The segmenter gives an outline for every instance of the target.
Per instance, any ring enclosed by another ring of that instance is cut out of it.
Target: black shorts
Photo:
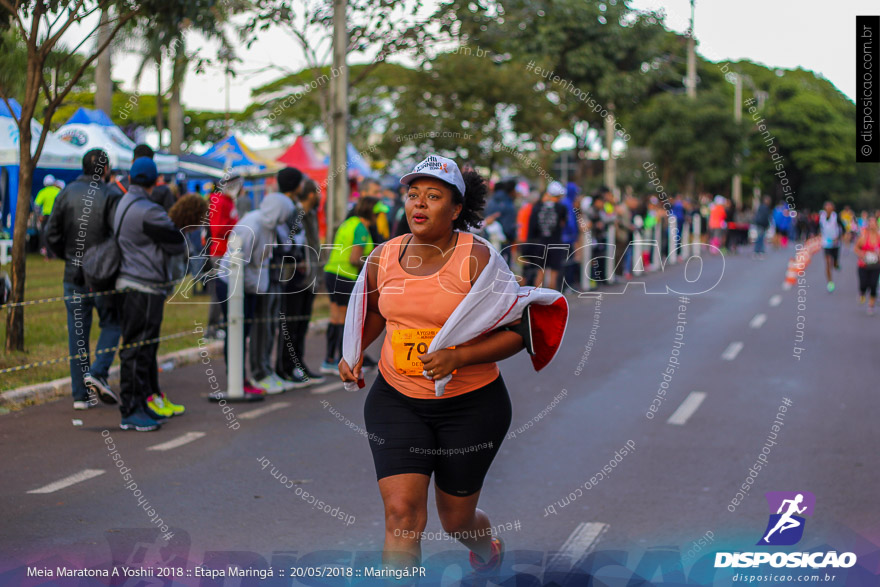
[[[338,275],[330,272],[325,272],[325,283],[332,302],[339,305],[346,306],[349,304],[349,300],[352,294],[356,281]]]
[[[831,257],[836,265],[838,263],[839,255],[839,247],[833,247],[831,248],[825,248],[824,251],[825,255]]]
[[[510,426],[512,414],[508,392],[501,376],[485,386],[474,391],[446,399],[418,399],[409,397],[395,390],[379,373],[365,401],[364,410],[365,421],[378,480],[394,475],[412,473],[423,474],[429,477],[434,473],[436,486],[443,491],[454,496],[469,496],[480,490],[489,468]]]

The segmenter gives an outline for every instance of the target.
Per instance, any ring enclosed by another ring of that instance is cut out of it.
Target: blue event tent
[[[239,174],[244,177],[269,173],[279,168],[278,164],[257,154],[243,142],[234,135],[229,135],[221,141],[215,144],[202,154],[201,157],[211,159],[222,164],[223,168]]]
[[[347,168],[349,172],[349,176],[356,175],[364,177],[375,177],[375,173],[354,146],[352,143],[347,143]],[[330,158],[328,155],[325,159],[325,165],[329,166],[330,162]]]
[[[130,138],[125,135],[119,127],[114,124],[107,114],[100,110],[92,110],[85,108],[79,108],[74,114],[57,132],[59,138],[67,142],[78,150],[80,157],[90,150],[100,148],[106,151],[109,155],[111,167],[118,170],[127,171],[131,166],[133,159],[133,151],[136,145]],[[160,173],[169,174],[177,172],[178,168],[178,156],[162,153],[156,153],[154,159]]]
[[[14,224],[18,190],[20,153],[18,124],[15,119],[21,114],[20,105],[13,99],[8,100],[11,112],[4,99],[0,99],[0,230],[5,229],[9,230]],[[77,150],[58,138],[54,133],[48,132],[33,178],[32,197],[43,187],[43,178],[49,174],[69,182],[81,173],[81,155]],[[34,153],[43,130],[38,122],[32,120],[31,127],[32,135],[31,152]]]

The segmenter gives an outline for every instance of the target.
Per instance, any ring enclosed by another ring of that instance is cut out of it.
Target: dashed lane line
[[[692,391],[685,399],[682,403],[669,418],[667,421],[668,424],[683,426],[696,411],[705,399],[707,394],[704,392]]]
[[[44,494],[53,493],[73,485],[104,474],[106,470],[86,469],[57,481],[36,489],[28,491],[29,494]]]
[[[243,413],[238,416],[239,419],[255,419],[264,415],[290,406],[290,402],[276,402],[278,403],[273,403],[267,406],[256,409]]]
[[[165,442],[148,447],[147,450],[154,451],[167,451],[184,445],[206,436],[206,432],[188,432],[178,437]]]
[[[744,343],[738,341],[736,342],[731,342],[722,354],[721,357],[722,359],[730,361],[734,360],[740,352],[744,346]]]

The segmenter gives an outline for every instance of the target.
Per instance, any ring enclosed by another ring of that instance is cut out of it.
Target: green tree
[[[170,3],[159,0],[80,0],[72,6],[59,0],[0,0],[0,20],[11,21],[25,43],[27,55],[20,116],[15,116],[19,131],[19,183],[14,230],[11,274],[12,282],[11,302],[23,301],[26,272],[25,261],[25,241],[33,173],[45,143],[46,133],[41,133],[33,152],[31,123],[41,103],[45,104],[42,126],[49,129],[57,110],[99,55],[123,26],[140,14],[146,26],[169,27],[190,18],[206,18],[204,7],[215,4],[214,0],[189,0]],[[95,38],[99,24],[86,32],[70,53],[83,51],[84,59],[65,80],[53,79],[53,63],[57,63],[61,40],[74,24],[81,26],[91,16],[112,7],[114,16],[105,24],[110,29],[90,52],[84,46]],[[24,351],[24,312],[21,306],[7,310],[6,351]]]
[[[656,56],[667,36],[661,14],[634,10],[627,0],[610,0],[606,2],[584,2],[580,0],[499,0],[483,3],[455,0],[441,7],[439,21],[445,23],[447,33],[458,35],[460,39],[490,49],[499,55],[508,54],[516,61],[539,67],[550,74],[537,79],[565,117],[567,124],[559,131],[572,132],[578,122],[586,122],[578,139],[578,147],[583,149],[590,127],[596,129],[609,147],[614,134],[623,136],[623,129],[613,126],[613,117],[627,115],[652,86],[655,76],[645,74],[644,65]],[[525,77],[535,75],[524,70]]]
[[[742,69],[755,81],[756,87],[768,92],[762,109],[756,99],[745,106],[744,120],[749,128],[749,156],[746,162],[747,176],[757,177],[760,188],[778,199],[791,195],[797,208],[818,209],[827,198],[840,204],[856,201],[879,201],[876,196],[877,175],[880,164],[857,164],[855,160],[855,105],[829,82],[806,70],[771,70],[749,62],[741,62],[730,66]],[[778,155],[770,153],[771,147]]]
[[[697,190],[717,193],[727,191],[733,171],[734,156],[742,148],[744,132],[734,121],[727,96],[719,92],[710,92],[702,90],[695,100],[687,100],[678,95],[666,93],[658,94],[649,100],[633,117],[632,132],[634,141],[649,148],[651,160],[657,167],[656,171],[668,193],[684,189],[688,173],[694,170],[697,180]]]

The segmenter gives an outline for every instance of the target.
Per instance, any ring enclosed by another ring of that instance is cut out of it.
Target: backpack
[[[96,291],[108,291],[113,289],[121,266],[121,252],[118,242],[118,233],[124,221],[124,217],[136,200],[133,200],[123,212],[119,225],[114,231],[113,236],[90,248],[84,254],[82,260],[82,269],[85,280],[87,286]]]

